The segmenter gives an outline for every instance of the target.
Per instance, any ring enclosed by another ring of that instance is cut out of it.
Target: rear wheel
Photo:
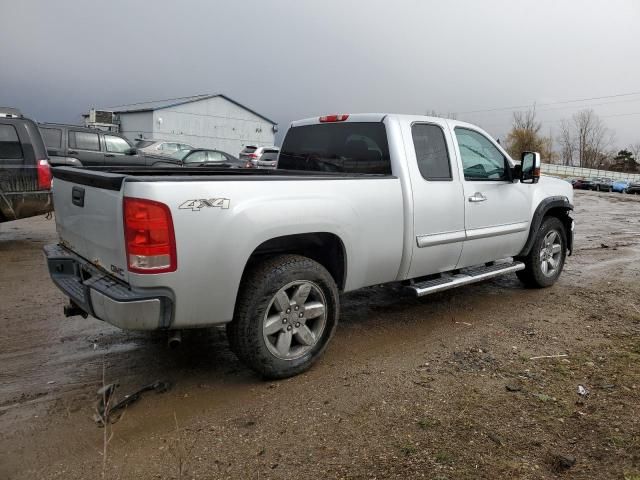
[[[517,276],[525,285],[535,288],[544,288],[553,285],[557,280],[562,271],[566,257],[567,249],[566,232],[563,224],[557,217],[546,217],[537,233],[534,243],[528,255],[522,259],[525,264],[525,269],[517,272]]]
[[[284,378],[296,375],[308,369],[322,354],[333,334],[337,325],[339,306],[338,292],[334,280],[324,267],[311,259],[296,255],[283,255],[264,261],[254,267],[244,278],[239,291],[234,318],[227,326],[227,333],[232,349],[242,362],[266,378]]]

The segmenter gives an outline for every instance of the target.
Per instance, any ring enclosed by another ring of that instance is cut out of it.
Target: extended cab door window
[[[504,155],[483,135],[475,131],[468,129],[456,127],[455,133],[459,148],[465,180],[470,181],[504,181],[509,179],[507,167],[507,161]]]
[[[431,124],[425,124],[417,123],[412,126],[412,134],[418,167],[421,174],[426,180],[433,181],[451,181],[452,177],[450,161],[444,133],[441,127]]]

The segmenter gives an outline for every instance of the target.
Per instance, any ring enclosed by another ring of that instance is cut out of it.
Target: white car
[[[136,148],[146,154],[151,155],[170,156],[180,150],[186,149],[191,150],[195,148],[191,145],[177,142],[146,139],[141,139],[136,142]]]
[[[283,141],[276,170],[187,168],[152,171],[128,170],[98,171],[67,167],[54,168],[53,192],[59,243],[45,247],[51,279],[71,299],[64,312],[68,315],[90,315],[127,330],[174,330],[226,324],[232,350],[249,366],[268,378],[281,378],[301,373],[319,358],[336,330],[340,309],[340,293],[396,281],[411,295],[421,296],[515,272],[528,287],[549,287],[556,282],[573,247],[573,189],[566,181],[540,176],[540,154],[526,151],[519,164],[488,134],[472,124],[434,117],[384,114],[339,114],[293,122]],[[491,297],[488,301],[512,301],[509,295]],[[511,305],[515,312],[528,309],[527,303]]]
[[[279,148],[274,146],[264,146],[260,147],[251,145],[247,145],[240,153],[239,156],[240,160],[249,161],[256,167],[261,168],[276,168],[277,164],[277,157],[279,152]]]

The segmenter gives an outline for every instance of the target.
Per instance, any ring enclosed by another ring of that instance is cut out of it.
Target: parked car
[[[248,162],[244,162],[228,153],[219,150],[209,149],[183,149],[171,155],[171,158],[180,161],[185,166],[217,166],[235,168],[246,168]]]
[[[39,124],[52,166],[75,166],[90,167],[113,166],[146,166],[145,155],[139,153],[132,143],[125,137],[117,133],[88,128],[82,126],[50,123]]]
[[[631,182],[628,178],[624,180],[617,180],[613,182],[612,187],[612,191],[622,193],[628,193],[628,188]]]
[[[527,285],[547,288],[556,282],[573,247],[572,188],[564,181],[540,176],[540,154],[526,151],[518,165],[497,142],[475,125],[441,118],[385,114],[339,114],[293,122],[284,140],[277,169],[168,169],[151,172],[111,172],[64,167],[54,169],[54,198],[59,243],[44,248],[52,281],[71,299],[65,310],[68,316],[89,314],[126,330],[171,330],[225,324],[232,349],[245,363],[265,377],[282,378],[303,372],[321,355],[336,330],[341,292],[389,282],[403,282],[408,293],[421,296],[514,272]]]
[[[265,146],[261,147],[249,145],[242,150],[239,155],[240,160],[248,161],[252,162],[253,166],[258,166],[258,161],[262,158],[266,151],[269,151],[269,164],[264,166],[270,167],[270,165],[273,161],[273,152],[276,151],[276,158],[279,151],[278,147],[272,146]]]
[[[635,180],[630,182],[628,187],[627,188],[627,193],[634,194],[640,194],[640,180]]]
[[[573,188],[576,189],[591,190],[592,186],[592,180],[590,179],[578,178],[573,184]]]
[[[273,169],[277,168],[277,161],[279,153],[279,149],[265,149],[260,157],[256,160],[256,166],[259,168]]]
[[[184,143],[167,141],[146,139],[141,139],[136,142],[136,148],[148,155],[170,156],[180,150],[191,149],[195,149],[192,145]]]
[[[597,191],[604,191],[611,192],[613,187],[613,180],[610,178],[595,178],[592,182],[591,189]]]
[[[20,111],[14,108],[0,107],[0,223],[47,213],[52,210],[51,193],[51,172],[44,143],[36,123],[32,120],[24,117]]]

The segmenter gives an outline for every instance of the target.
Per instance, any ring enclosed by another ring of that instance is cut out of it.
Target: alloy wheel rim
[[[551,277],[555,275],[560,266],[562,251],[562,242],[560,234],[555,230],[550,230],[545,236],[543,240],[539,256],[540,258],[540,264],[542,273],[547,277]]]
[[[271,300],[263,318],[263,338],[270,353],[281,360],[295,360],[305,355],[318,343],[325,329],[327,317],[327,304],[325,296],[319,286],[310,281],[301,280],[292,282],[279,289]]]

